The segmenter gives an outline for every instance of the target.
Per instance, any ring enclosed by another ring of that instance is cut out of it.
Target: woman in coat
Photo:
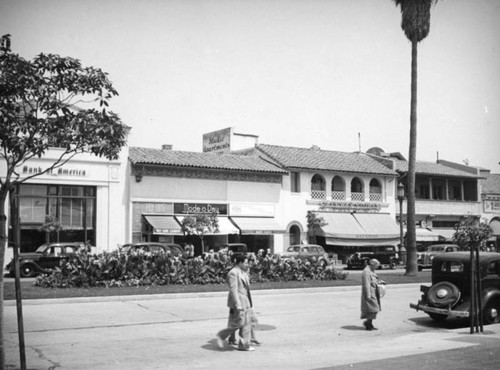
[[[367,330],[378,330],[373,325],[372,320],[376,319],[377,314],[381,309],[380,300],[380,296],[378,288],[378,284],[383,284],[384,282],[380,280],[378,276],[375,272],[381,264],[377,259],[371,259],[363,270],[362,275],[361,308],[361,319],[366,319],[363,323]]]

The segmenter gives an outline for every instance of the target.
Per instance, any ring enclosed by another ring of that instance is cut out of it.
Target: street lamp
[[[405,190],[404,186],[400,181],[397,188],[397,200],[398,198],[400,208],[399,208],[400,230],[400,250],[401,258],[405,263],[405,256],[403,256],[404,245],[403,228],[403,201],[405,197]]]

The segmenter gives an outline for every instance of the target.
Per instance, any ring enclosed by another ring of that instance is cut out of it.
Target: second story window
[[[345,183],[343,179],[339,176],[335,176],[332,180],[331,192],[331,196],[332,200],[344,200],[346,199],[345,188]]]
[[[300,191],[300,174],[297,172],[292,172],[290,173],[291,191],[293,193],[299,193]]]
[[[364,195],[363,182],[358,178],[356,177],[352,179],[351,184],[351,200],[354,201],[364,201]]]
[[[376,179],[372,179],[369,184],[369,191],[370,201],[379,202],[383,201],[382,200],[382,188],[380,182]]]
[[[311,198],[314,199],[326,199],[326,192],[325,181],[323,177],[317,174],[312,177],[311,184]]]

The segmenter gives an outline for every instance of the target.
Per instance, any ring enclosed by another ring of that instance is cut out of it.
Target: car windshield
[[[431,252],[443,252],[445,248],[444,246],[432,246],[428,248],[428,251]]]
[[[47,247],[46,243],[45,245],[44,243],[43,245],[37,248],[36,253],[44,253]]]
[[[126,253],[127,252],[131,249],[131,245],[124,245],[121,249],[121,251]]]

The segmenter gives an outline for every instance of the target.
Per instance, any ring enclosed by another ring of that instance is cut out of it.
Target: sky
[[[11,34],[13,52],[29,59],[42,52],[77,58],[86,66],[94,66],[106,71],[120,95],[111,100],[110,107],[131,129],[128,145],[156,148],[169,143],[176,150],[202,152],[202,134],[230,127],[240,133],[257,135],[259,143],[307,148],[317,144],[321,149],[350,152],[378,147],[388,152],[399,152],[408,158],[410,103],[411,46],[401,29],[401,11],[390,0],[86,0],[0,0],[0,35]],[[417,160],[434,161],[438,158],[490,169],[493,174],[500,172],[500,0],[440,0],[431,10],[431,32],[418,46]]]

